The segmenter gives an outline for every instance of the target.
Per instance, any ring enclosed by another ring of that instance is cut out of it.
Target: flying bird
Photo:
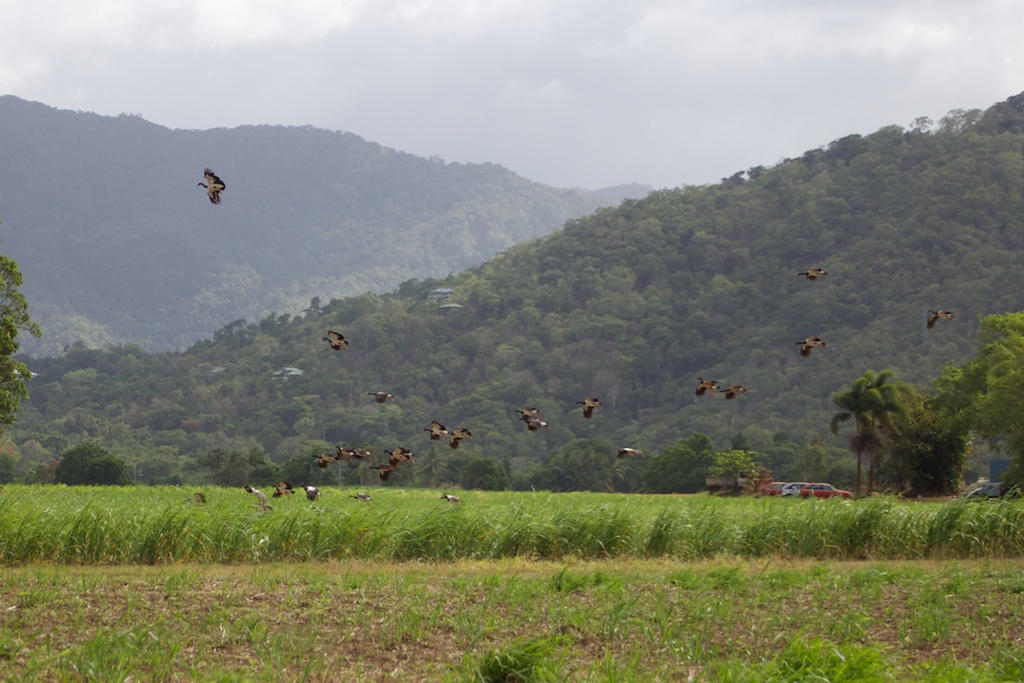
[[[588,397],[583,401],[576,401],[576,404],[583,405],[583,417],[587,419],[591,418],[595,409],[601,408],[602,405],[599,399],[595,397]]]
[[[822,268],[816,267],[809,267],[804,271],[797,274],[800,276],[804,276],[808,281],[813,281],[817,278],[827,275],[827,271],[823,270]]]
[[[429,438],[432,440],[439,440],[448,434],[448,433],[444,425],[436,421],[432,421],[430,427],[423,430],[429,432]]]
[[[443,494],[440,498],[452,504],[457,504],[461,501],[457,496],[449,494]]]
[[[935,311],[929,310],[929,317],[927,323],[927,328],[929,329],[933,328],[935,324],[939,319],[952,320],[954,319],[954,314],[952,311],[941,309],[942,310]]]
[[[633,448],[629,447],[625,447],[618,450],[617,455],[618,458],[627,457],[644,457],[644,452],[640,450]]]
[[[259,502],[259,505],[266,505],[267,498],[263,492],[248,485],[243,488],[249,493],[256,497]]]
[[[542,420],[539,415],[539,409],[532,407],[525,407],[516,411],[519,415],[519,419],[525,422],[529,431],[533,432],[543,428],[549,428],[548,423]]]
[[[372,453],[366,449],[360,448],[356,448],[351,450],[352,457],[358,460],[365,460],[372,457]]]
[[[316,501],[320,496],[320,492],[316,486],[308,485],[304,487],[306,492],[306,496],[308,500],[312,501]]]
[[[327,336],[323,338],[324,341],[328,341],[331,348],[335,350],[341,350],[347,347],[349,344],[348,340],[340,333],[332,330],[328,330]]]
[[[533,432],[537,431],[543,428],[549,428],[549,424],[538,417],[532,417],[527,423],[528,431]]]
[[[207,168],[203,170],[206,183],[200,182],[197,185],[206,188],[210,202],[214,204],[221,204],[220,194],[227,186],[211,169]]]
[[[291,484],[287,481],[283,481],[276,485],[275,490],[272,495],[272,497],[276,498],[284,496],[288,496],[293,494],[293,488]]]
[[[328,469],[330,462],[337,462],[339,458],[337,453],[325,452],[318,456],[317,464],[322,469]]]
[[[371,502],[372,498],[367,494],[363,492],[358,492],[351,496],[356,499],[363,502]]]
[[[523,407],[525,408],[515,410],[520,415],[519,419],[527,423],[533,418],[539,417],[539,409],[532,407]]]
[[[826,348],[826,343],[817,336],[807,337],[804,341],[795,342],[796,345],[801,345],[800,353],[802,357],[806,357],[810,355],[812,350],[817,347],[822,348]]]
[[[737,384],[733,384],[726,389],[725,396],[726,400],[732,400],[738,395],[746,393],[746,389],[741,385]]]
[[[397,468],[398,464],[402,462],[407,462],[414,463],[415,459],[413,453],[409,450],[401,446],[397,446],[393,451],[384,450],[385,454],[389,455],[389,465]]]
[[[694,393],[698,396],[703,396],[706,392],[710,390],[712,397],[714,396],[718,387],[718,380],[706,379],[699,377],[697,377],[699,384]]]
[[[377,392],[368,392],[368,395],[374,396],[376,402],[381,404],[387,401],[393,401],[395,397],[391,394],[383,391],[379,391]]]
[[[397,465],[388,464],[386,465],[371,465],[370,468],[377,470],[381,480],[387,481],[393,472],[397,471]]]
[[[449,435],[449,444],[451,448],[455,449],[459,447],[461,441],[472,439],[472,433],[467,429],[463,427],[456,427]]]

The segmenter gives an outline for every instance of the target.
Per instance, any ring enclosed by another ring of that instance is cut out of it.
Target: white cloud
[[[845,54],[896,58],[909,54],[947,49],[957,44],[969,29],[962,16],[953,12],[929,14],[921,6],[893,3],[872,10],[859,3],[801,2],[797,3],[701,2],[651,3],[641,18],[628,27],[620,41],[596,41],[586,47],[587,53],[593,57],[626,59],[643,58],[690,64],[714,71],[719,65],[755,67],[763,60],[783,58],[832,58]]]
[[[196,0],[97,0],[87,3],[64,0],[39,0],[29,3],[8,0],[0,2],[0,15],[4,16],[4,26],[0,32],[7,40],[31,50],[33,45],[52,48],[69,45],[83,45],[177,49],[224,49],[274,43],[297,43],[324,38],[332,32],[351,26],[363,10],[367,0]]]
[[[551,10],[551,6],[558,0],[397,0],[392,7],[381,13],[389,21],[408,26],[415,32],[429,34],[434,33],[462,39],[472,39],[490,30],[508,26],[510,22],[525,21],[529,23],[542,22]]]
[[[0,63],[0,90],[12,90],[24,84],[39,80],[47,76],[50,70],[44,60],[30,56],[4,58]]]
[[[528,78],[515,78],[508,82],[498,94],[498,100],[506,104],[517,107],[549,106],[564,102],[569,96],[566,85],[556,78],[540,83]]]
[[[135,112],[170,127],[210,127],[257,123],[311,124],[346,130],[404,151],[462,161],[493,161],[546,183],[591,186],[634,180],[660,185],[711,181],[752,165],[772,163],[852,132],[867,133],[890,123],[905,125],[918,116],[941,117],[948,109],[983,107],[1024,89],[1024,5],[1010,0],[771,0],[289,0],[96,0],[89,4],[67,0],[0,0],[0,90],[55,106],[106,113]]]

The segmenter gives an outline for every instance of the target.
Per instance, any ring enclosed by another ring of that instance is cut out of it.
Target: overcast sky
[[[351,132],[391,148],[452,161],[498,163],[532,179],[558,186],[596,188],[633,181],[661,187],[709,183],[755,165],[770,165],[851,133],[867,134],[889,124],[906,126],[922,115],[938,120],[951,109],[984,108],[1024,90],[1024,1],[997,0],[285,0],[0,0],[0,92],[58,107],[108,114],[133,113],[166,127],[202,129],[260,123],[315,126]]]

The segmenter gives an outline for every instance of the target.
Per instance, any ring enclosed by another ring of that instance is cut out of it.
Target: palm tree
[[[857,457],[857,475],[856,490],[859,495],[861,488],[861,462],[865,454],[870,458],[868,492],[873,489],[875,455],[885,438],[894,431],[896,418],[906,415],[907,409],[904,399],[909,395],[910,389],[906,384],[894,381],[895,372],[887,369],[876,374],[873,370],[869,370],[854,382],[849,389],[834,395],[833,402],[841,409],[831,418],[830,427],[832,433],[838,436],[839,425],[850,420],[854,422],[856,432],[850,439],[850,447]]]
[[[437,449],[432,447],[423,460],[419,467],[420,472],[426,485],[431,486],[435,486],[442,481],[444,476],[448,473],[450,467],[448,458],[438,453]]]

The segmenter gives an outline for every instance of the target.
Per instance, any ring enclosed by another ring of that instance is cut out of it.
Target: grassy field
[[[30,566],[0,570],[0,674],[5,680],[154,681],[564,681],[941,681],[951,683],[1024,680],[1024,575],[1019,561],[842,563],[616,561],[550,563],[512,560],[444,564],[335,562],[129,567]]]
[[[440,492],[420,489],[375,488],[370,504],[354,499],[355,490],[329,489],[313,504],[300,495],[270,500],[272,510],[258,510],[253,497],[241,489],[206,489],[206,504],[190,503],[194,491],[170,487],[54,487],[10,485],[0,495],[0,564],[43,562],[75,564],[153,564],[175,562],[249,562],[360,559],[380,561],[440,561],[521,558],[540,560],[668,557],[692,561],[719,557],[859,560],[1024,558],[1024,503],[1007,501],[915,503],[883,498],[855,501],[653,496],[638,495],[463,492],[458,506],[441,500]]]
[[[0,678],[7,680],[133,681],[688,681],[1024,681],[1024,571],[1021,503],[911,503],[882,499],[851,502],[463,492],[458,507],[441,500],[439,491],[374,488],[370,505],[349,497],[355,490],[327,490],[320,501],[272,499],[273,510],[258,511],[245,491],[206,489],[206,505],[185,502],[195,491],[171,488],[83,489],[7,486],[0,496]]]

